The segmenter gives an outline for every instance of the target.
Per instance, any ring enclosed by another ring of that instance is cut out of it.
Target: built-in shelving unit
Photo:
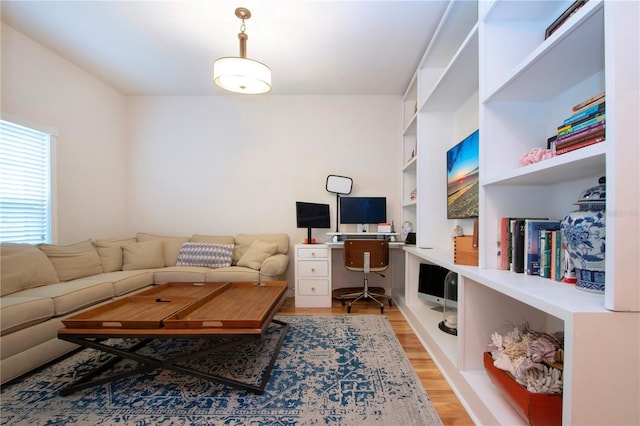
[[[405,246],[405,287],[394,294],[397,303],[477,424],[526,424],[484,373],[482,358],[492,333],[525,321],[539,330],[565,332],[563,424],[640,424],[640,291],[637,284],[640,273],[640,168],[636,165],[640,154],[639,66],[640,36],[637,19],[640,13],[640,3],[590,0],[548,39],[544,37],[546,29],[573,1],[452,1],[406,92],[416,96],[417,113],[406,122],[406,129],[415,127],[418,158],[414,160],[418,195],[415,209],[418,246]],[[504,216],[542,216],[559,219],[577,207],[573,204],[583,189],[596,185],[599,176],[607,176],[607,247],[605,295],[588,293],[562,282],[497,269],[496,242],[498,219]],[[450,231],[459,223],[467,230],[470,224],[446,219],[445,151],[476,128],[480,129],[480,252],[478,266],[454,265]],[[560,122],[569,115],[573,105],[606,90],[607,114],[607,141],[523,167],[518,158],[535,147],[544,147]],[[458,273],[458,337],[452,336],[437,329],[443,315],[422,299],[417,292],[420,263],[435,263]],[[404,182],[415,169],[408,164],[402,170]]]

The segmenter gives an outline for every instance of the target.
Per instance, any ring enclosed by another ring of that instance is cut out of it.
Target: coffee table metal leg
[[[275,348],[272,354],[268,365],[263,372],[259,384],[246,383],[190,368],[177,365],[177,363],[224,350],[250,342],[260,338],[260,336],[252,335],[239,337],[196,352],[162,360],[139,354],[135,352],[149,343],[153,339],[145,339],[128,349],[122,349],[104,344],[93,336],[71,335],[61,335],[60,338],[86,347],[96,349],[116,356],[86,375],[62,389],[59,394],[64,397],[80,390],[136,375],[160,368],[170,370],[215,382],[259,394],[263,393],[289,328],[289,324],[274,318],[271,322],[283,327]],[[105,377],[94,378],[124,359],[129,359],[139,362],[138,367]],[[225,336],[214,336],[218,338]]]

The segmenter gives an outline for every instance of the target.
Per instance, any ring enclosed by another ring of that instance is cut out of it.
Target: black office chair
[[[342,295],[341,300],[343,306],[346,299],[356,298],[349,302],[347,310],[350,314],[352,304],[362,299],[369,299],[373,300],[380,305],[381,313],[384,313],[384,304],[381,300],[387,299],[390,307],[391,305],[391,297],[384,295],[384,289],[382,294],[370,292],[368,284],[368,274],[371,272],[379,273],[387,269],[389,264],[389,246],[387,240],[368,239],[347,239],[344,243],[344,265],[348,270],[364,272],[364,282],[362,291]]]

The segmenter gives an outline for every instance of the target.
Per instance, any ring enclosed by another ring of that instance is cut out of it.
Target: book
[[[600,104],[605,102],[605,100],[604,96],[602,97],[597,99],[591,102],[586,104],[582,107],[571,111],[575,112],[573,113],[578,113],[591,107],[592,106]]]
[[[539,249],[540,257],[539,276],[546,278],[550,278],[551,274],[551,231],[546,229],[540,230]]]
[[[552,230],[551,233],[551,276],[550,278],[556,281],[562,281],[564,274],[564,247],[562,243],[562,238],[560,230]]]
[[[526,219],[524,223],[524,244],[525,248],[524,255],[524,267],[528,275],[539,275],[540,261],[540,233],[542,229],[551,230],[555,230],[560,229],[560,221],[547,219],[543,220],[537,219]]]
[[[523,217],[519,218],[510,218],[510,229],[511,241],[510,246],[511,250],[510,270],[517,273],[525,273],[525,253],[526,249],[525,240],[525,224],[526,220],[548,220],[548,218],[542,217],[535,218],[529,217],[530,218]]]
[[[605,123],[606,114],[602,113],[604,114],[599,114],[594,117],[590,119],[575,125],[574,126],[570,125],[558,132],[556,136],[556,140],[561,140],[575,134],[594,128]]]
[[[596,144],[605,140],[605,136],[597,136],[592,139],[588,139],[575,144],[568,145],[559,149],[557,147],[555,154],[560,155],[568,153],[581,148]]]
[[[557,126],[557,131],[556,136],[558,133],[562,134],[563,132],[565,133],[575,128],[575,127],[600,116],[606,114],[605,110],[598,111],[589,114],[569,123],[563,124]]]
[[[515,219],[510,221],[512,238],[512,262],[511,271],[518,273],[524,273],[524,219]]]
[[[497,256],[498,254],[497,265],[498,270],[510,270],[510,261],[509,263],[510,255],[510,242],[509,244],[510,236],[510,218],[506,217],[500,217],[498,221],[498,239],[497,243],[498,249]]]
[[[584,132],[580,134],[575,137],[565,139],[560,141],[556,141],[555,145],[556,149],[575,144],[584,140],[592,139],[599,136],[604,136],[606,128],[605,126],[601,126],[588,131]]]
[[[600,93],[573,106],[571,110],[575,112],[584,107],[598,100],[606,98],[605,97],[605,93],[604,91]]]
[[[498,259],[497,268],[501,270],[512,270],[513,239],[513,234],[511,228],[511,222],[517,219],[521,219],[523,220],[526,218],[504,217],[500,217],[498,220],[498,239],[497,243],[498,247]]]
[[[563,121],[563,125],[566,125],[572,123],[596,113],[605,110],[605,103],[600,103],[602,104],[595,105],[580,112],[572,115]]]
[[[545,33],[545,40],[549,37],[556,31],[572,16],[589,0],[576,0],[555,20],[546,28]]]
[[[557,237],[555,233],[561,231],[550,231],[550,257],[549,261],[550,273],[549,279],[555,280],[556,274],[556,256],[557,252],[555,246]]]
[[[574,143],[579,142],[586,139],[591,139],[597,136],[604,135],[605,131],[605,124],[602,120],[598,125],[589,129],[573,134],[561,139],[557,139],[555,144],[556,148],[562,148],[563,146],[570,145]]]

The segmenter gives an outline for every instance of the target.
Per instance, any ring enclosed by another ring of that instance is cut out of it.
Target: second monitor
[[[362,225],[386,223],[386,197],[340,197],[340,224],[355,224],[363,227],[358,229],[365,231],[368,227]]]

